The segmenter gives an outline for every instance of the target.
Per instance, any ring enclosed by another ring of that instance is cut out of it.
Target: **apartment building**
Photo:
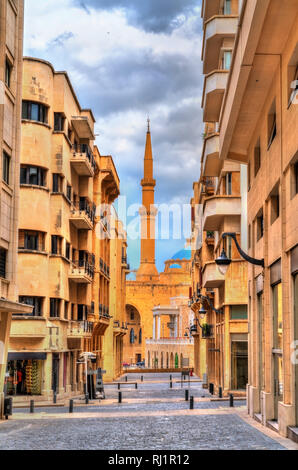
[[[297,440],[298,410],[298,363],[297,359],[298,319],[298,285],[297,278],[298,228],[297,223],[298,193],[298,109],[297,105],[298,35],[298,5],[296,0],[285,0],[282,4],[276,0],[265,0],[261,2],[249,0],[243,3],[229,80],[220,121],[219,155],[222,162],[237,161],[248,165],[248,252],[251,257],[263,261],[264,267],[250,264],[248,273],[249,291],[249,355],[248,410],[250,414],[265,425]]]
[[[34,395],[49,399],[55,391],[59,397],[85,392],[83,366],[79,360],[82,352],[92,352],[97,356],[91,368],[103,368],[103,336],[110,323],[109,299],[110,279],[110,240],[99,235],[109,230],[101,212],[101,204],[111,204],[119,193],[119,180],[111,157],[102,157],[94,144],[94,118],[91,110],[81,108],[66,72],[56,72],[51,64],[40,59],[24,58],[23,73],[21,170],[19,175],[20,195],[20,207],[18,241],[19,302],[34,307],[31,315],[13,315],[7,366],[7,394],[19,397]]]
[[[30,313],[32,309],[18,304],[17,287],[17,248],[19,201],[19,184],[21,113],[22,77],[23,27],[24,5],[22,1],[2,0],[0,6],[0,135],[0,150],[1,154],[0,163],[1,168],[0,191],[0,317],[0,420],[3,416],[4,382],[7,357],[8,342],[12,313]]]
[[[246,209],[247,171],[246,166],[237,162],[222,162],[219,153],[219,145],[221,129],[219,124],[226,87],[228,82],[241,4],[237,1],[206,1],[202,4],[202,14],[204,31],[202,52],[203,70],[205,76],[202,101],[203,117],[205,128],[201,161],[201,172],[199,181],[194,183],[194,196],[191,202],[192,206],[193,251],[192,262],[192,288],[190,294],[190,306],[197,315],[192,330],[195,346],[195,370],[209,385],[210,390],[220,394],[245,395],[248,373],[247,272],[246,264],[239,254],[232,236],[225,236],[226,233],[233,234],[244,250],[246,245]],[[226,277],[217,265],[216,261],[223,249],[232,261]]]

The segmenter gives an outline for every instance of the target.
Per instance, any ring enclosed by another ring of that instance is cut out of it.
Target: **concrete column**
[[[156,338],[156,316],[153,316],[153,340],[157,339]]]
[[[174,317],[174,322],[175,324],[174,335],[176,339],[178,335],[178,317],[176,314]]]
[[[4,384],[4,380],[6,369],[7,355],[9,335],[10,331],[11,321],[11,314],[4,312],[0,312],[0,420],[3,416],[3,408],[4,394],[3,390]]]
[[[157,339],[160,339],[161,335],[161,318],[159,314],[157,318],[158,324],[158,330]]]
[[[64,353],[60,353],[59,356],[59,384],[58,393],[62,395],[66,392],[65,391],[63,386],[63,382],[64,364]]]
[[[48,397],[52,396],[52,353],[47,353],[47,357],[45,361],[43,361],[43,366],[42,364],[43,370],[43,375],[42,388],[41,392],[43,396]]]

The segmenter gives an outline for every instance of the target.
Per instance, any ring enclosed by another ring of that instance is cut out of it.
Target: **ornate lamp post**
[[[259,259],[253,258],[251,257],[242,250],[237,240],[237,238],[236,233],[232,233],[226,232],[228,233],[223,233],[222,238],[231,237],[234,241],[238,251],[241,257],[249,263],[255,265],[263,267],[265,266],[264,259]],[[225,275],[231,263],[231,259],[228,258],[224,249],[223,249],[221,254],[220,257],[215,260],[216,263],[219,267],[223,275]]]

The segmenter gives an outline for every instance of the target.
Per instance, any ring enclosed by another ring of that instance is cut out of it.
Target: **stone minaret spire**
[[[137,275],[137,280],[149,281],[158,279],[158,272],[155,263],[155,222],[157,211],[154,205],[154,189],[156,185],[156,181],[153,177],[153,159],[150,126],[150,121],[148,117],[148,123],[144,161],[144,177],[141,182],[142,190],[142,206],[139,211],[141,219],[141,263]]]

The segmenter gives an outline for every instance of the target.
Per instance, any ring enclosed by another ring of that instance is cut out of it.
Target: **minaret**
[[[157,213],[157,209],[154,205],[154,189],[156,185],[156,181],[153,178],[153,160],[150,127],[150,121],[148,118],[148,125],[145,150],[144,163],[144,177],[141,182],[142,190],[142,206],[139,211],[141,219],[141,261],[140,266],[137,272],[137,281],[158,281],[159,275],[155,263],[155,221]]]

